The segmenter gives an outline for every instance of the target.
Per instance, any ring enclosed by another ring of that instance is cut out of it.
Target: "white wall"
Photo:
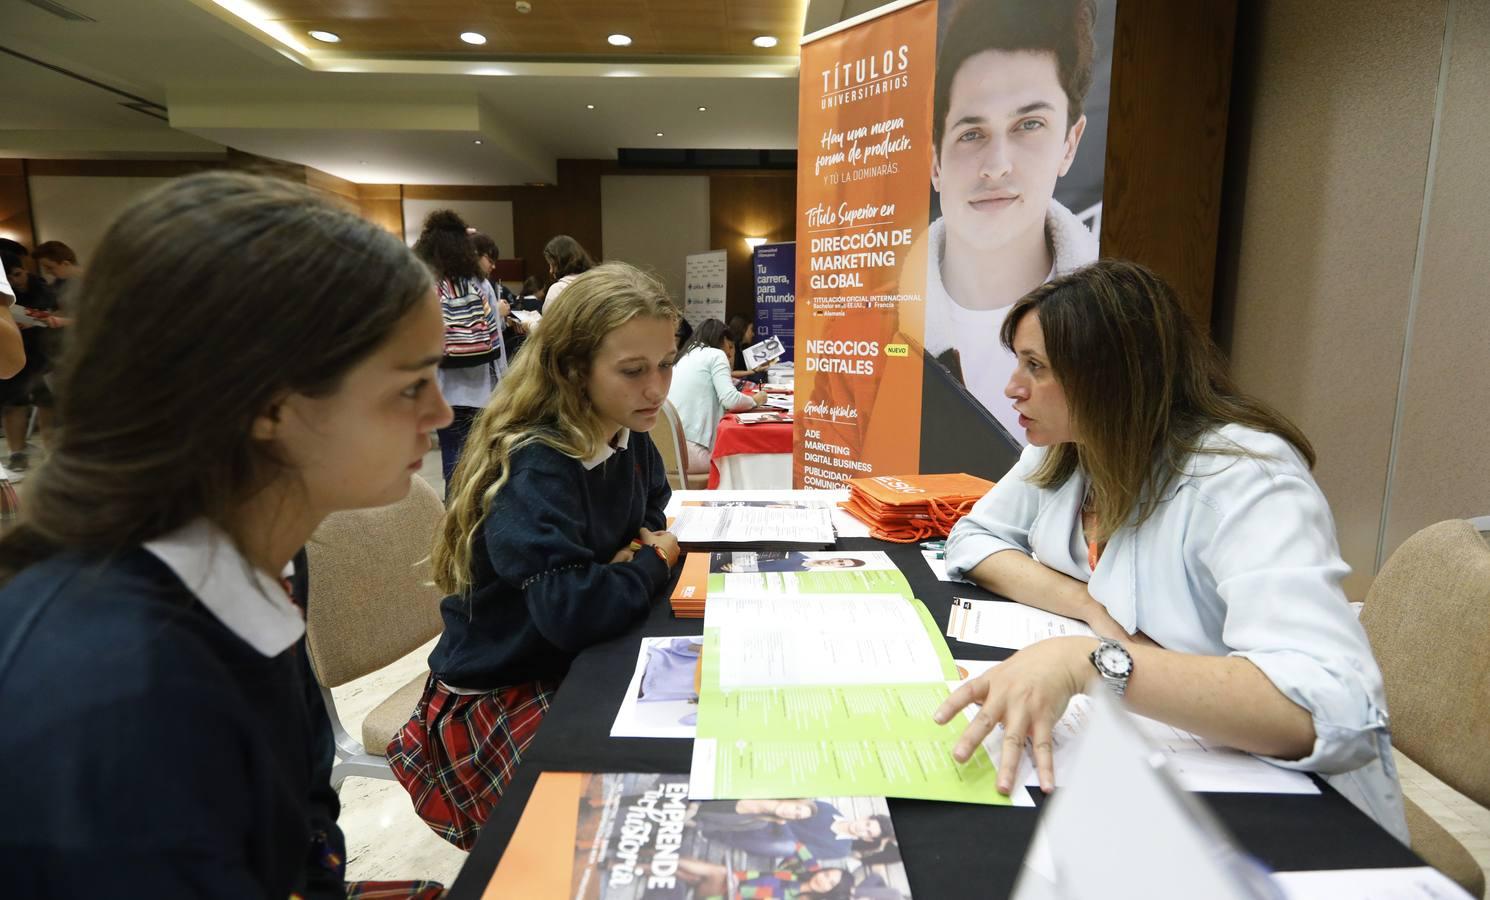
[[[74,250],[86,269],[108,226],[131,200],[172,179],[153,177],[38,176],[28,178],[37,243],[52,240],[62,241]]]
[[[430,212],[441,209],[451,209],[461,216],[469,225],[488,235],[496,242],[503,258],[512,258],[516,256],[513,225],[513,204],[509,201],[448,200],[423,200],[406,198],[402,201],[406,242],[411,246],[416,242],[426,217]],[[528,265],[532,272],[532,261]]]
[[[606,260],[624,261],[655,272],[664,282],[674,302],[681,307],[684,292],[686,255],[710,250],[710,192],[708,176],[607,176],[601,178],[602,238]]]

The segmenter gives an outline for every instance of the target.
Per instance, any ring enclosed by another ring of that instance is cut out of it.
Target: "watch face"
[[[1120,646],[1105,644],[1097,650],[1097,661],[1101,669],[1107,674],[1114,677],[1125,677],[1131,674],[1132,666],[1131,656]]]

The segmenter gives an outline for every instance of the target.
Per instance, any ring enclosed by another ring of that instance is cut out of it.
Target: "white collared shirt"
[[[1342,560],[1328,503],[1296,450],[1281,438],[1238,425],[1227,425],[1208,434],[1207,445],[1242,449],[1256,458],[1197,453],[1171,483],[1151,517],[1138,527],[1126,526],[1114,532],[1095,569],[1090,569],[1079,517],[1087,480],[1079,470],[1058,487],[1040,488],[1027,481],[1043,460],[1047,449],[1029,446],[1011,471],[953,528],[946,546],[947,575],[960,578],[990,555],[1009,549],[1035,556],[1043,565],[1088,585],[1088,591],[1125,630],[1142,632],[1167,649],[1190,654],[1247,657],[1286,697],[1311,713],[1317,737],[1311,753],[1302,760],[1267,760],[1284,768],[1318,772],[1405,844],[1407,834],[1400,789],[1392,756],[1384,685],[1365,634],[1340,585],[1349,568]]]
[[[618,451],[627,449],[629,441],[630,429],[622,428],[610,442],[602,447],[595,455],[588,459],[582,461],[582,464],[587,471],[592,470],[608,459]]]
[[[281,583],[248,562],[228,535],[207,519],[199,519],[178,530],[145,544],[144,548],[165,563],[223,625],[265,657],[276,656],[293,646],[306,632],[303,613],[290,599]],[[293,563],[286,566],[283,577],[293,575]]]

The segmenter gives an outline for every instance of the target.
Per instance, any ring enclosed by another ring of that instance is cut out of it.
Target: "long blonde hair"
[[[526,341],[490,401],[474,422],[450,482],[450,500],[431,554],[436,585],[449,594],[465,594],[470,589],[472,548],[492,500],[508,480],[512,455],[527,444],[540,443],[581,461],[597,454],[611,437],[588,398],[586,388],[596,354],[605,336],[638,316],[676,322],[679,314],[658,279],[624,263],[610,262],[588,270],[568,286],[562,300]]]
[[[1208,443],[1207,432],[1222,425],[1237,424],[1276,435],[1292,445],[1311,468],[1316,461],[1312,446],[1299,428],[1271,407],[1242,393],[1228,375],[1219,348],[1181,306],[1171,287],[1159,275],[1136,263],[1105,259],[1053,280],[1025,296],[1010,309],[1001,330],[1002,343],[1012,351],[1015,331],[1026,314],[1037,314],[1052,372],[1063,389],[1080,442],[1054,446],[1030,480],[1039,487],[1057,487],[1079,468],[1088,476],[1097,523],[1097,539],[1105,541],[1123,524],[1139,525],[1155,511],[1162,495],[1195,453],[1251,457],[1240,448]]]

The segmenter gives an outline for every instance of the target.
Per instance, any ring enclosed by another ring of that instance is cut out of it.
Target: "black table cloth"
[[[610,738],[609,732],[635,667],[640,637],[701,635],[702,620],[674,620],[665,598],[656,602],[646,621],[621,638],[588,649],[575,661],[508,791],[484,829],[449,894],[450,900],[478,900],[516,826],[539,773],[546,771],[615,772],[688,772],[693,742],[685,739]],[[1010,894],[1035,827],[1042,798],[1035,790],[1037,808],[1010,808],[890,798],[889,805],[913,895],[918,900],[1004,897]],[[1417,857],[1321,780],[1321,795],[1198,794],[1249,854],[1274,870],[1365,868],[1423,865]],[[887,551],[945,634],[952,597],[998,599],[973,585],[940,581],[931,573],[916,545],[899,545],[868,539],[843,539],[836,549]],[[954,658],[1002,660],[1012,651],[949,640]],[[1141,818],[1133,818],[1126,827],[1142,828]]]

